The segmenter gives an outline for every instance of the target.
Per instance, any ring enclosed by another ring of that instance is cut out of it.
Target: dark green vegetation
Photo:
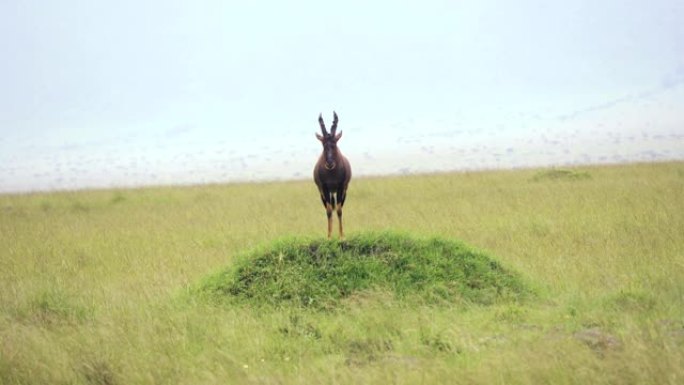
[[[532,181],[559,180],[579,180],[592,178],[588,172],[565,169],[557,169],[553,168],[553,169],[539,171],[532,177]]]
[[[267,248],[261,248],[243,257],[228,269],[205,280],[197,291],[214,299],[236,298],[244,303],[277,305],[283,303],[302,307],[333,308],[343,299],[361,291],[374,290],[390,291],[397,297],[417,300],[421,303],[489,304],[519,299],[529,293],[517,275],[505,269],[495,260],[460,243],[437,238],[423,240],[397,233],[386,232],[382,233],[359,233],[344,241],[307,240],[293,239],[282,240]]]
[[[326,225],[316,187],[311,181],[0,195],[0,385],[29,384],[412,384],[683,384],[684,372],[684,162],[575,168],[569,171],[591,178],[537,178],[550,170],[520,170],[354,179],[344,211],[348,243],[323,241]],[[215,288],[231,282],[241,267],[244,276],[261,278],[236,288],[238,296],[204,293],[213,280]],[[289,300],[275,283],[288,283]],[[476,266],[468,276],[463,268],[467,260]]]

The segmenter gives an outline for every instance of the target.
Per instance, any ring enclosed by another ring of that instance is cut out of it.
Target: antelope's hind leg
[[[327,236],[329,240],[331,237],[333,226],[333,220],[332,215],[335,204],[335,200],[333,194],[328,191],[324,191],[321,196],[326,210],[327,219],[328,223],[328,229]]]

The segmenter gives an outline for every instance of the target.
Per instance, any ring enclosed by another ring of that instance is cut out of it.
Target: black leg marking
[[[329,203],[329,199],[330,193],[328,189],[324,186],[323,186],[320,193],[321,195],[321,199],[323,206],[327,208],[327,204]]]
[[[341,186],[339,190],[338,197],[338,202],[340,206],[344,205],[346,198],[346,186]]]

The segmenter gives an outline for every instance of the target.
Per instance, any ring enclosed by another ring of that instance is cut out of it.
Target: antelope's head
[[[337,146],[337,142],[342,136],[342,131],[336,133],[338,118],[337,114],[333,111],[333,121],[330,133],[327,132],[322,116],[320,114],[318,119],[322,134],[323,135],[316,133],[316,136],[323,146],[323,153],[325,161],[324,167],[329,170],[333,170],[337,166],[336,162],[338,151]]]

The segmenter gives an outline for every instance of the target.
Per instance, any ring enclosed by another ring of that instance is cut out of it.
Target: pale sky
[[[0,10],[0,192],[101,187],[309,178],[321,146],[314,137],[319,112],[329,123],[336,109],[344,136],[338,145],[350,159],[356,175],[684,159],[684,0],[617,1],[404,1],[243,1],[1,1]]]

